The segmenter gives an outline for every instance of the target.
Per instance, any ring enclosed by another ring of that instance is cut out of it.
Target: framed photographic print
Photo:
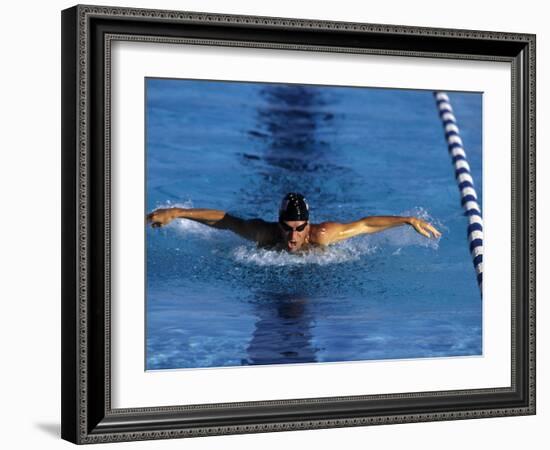
[[[76,444],[535,414],[535,35],[91,6],[76,6],[62,12],[62,224],[62,437]]]

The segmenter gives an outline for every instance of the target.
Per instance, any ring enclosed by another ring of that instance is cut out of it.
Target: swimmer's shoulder
[[[311,244],[319,246],[325,246],[330,244],[333,240],[333,235],[336,229],[339,224],[335,222],[324,222],[317,224],[310,224],[310,234],[309,239]]]

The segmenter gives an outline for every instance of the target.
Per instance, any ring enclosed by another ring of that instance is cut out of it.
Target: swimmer
[[[181,218],[195,221],[214,228],[231,231],[248,240],[256,242],[259,247],[283,250],[293,253],[315,247],[322,247],[360,235],[376,233],[391,228],[403,225],[408,225],[412,227],[420,234],[428,238],[438,238],[442,235],[434,226],[416,217],[388,216],[371,216],[347,223],[342,223],[329,221],[315,224],[309,222],[309,208],[303,196],[297,193],[289,193],[283,198],[279,211],[279,222],[268,222],[261,219],[250,219],[246,220],[232,215],[223,211],[210,209],[196,209],[172,208],[158,209],[147,215],[147,221],[154,227],[160,227],[169,223],[173,220]]]

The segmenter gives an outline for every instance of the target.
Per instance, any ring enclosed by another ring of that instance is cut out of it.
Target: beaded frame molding
[[[464,419],[535,414],[535,35],[522,34],[279,18],[226,15],[78,5],[62,12],[62,438],[78,444],[230,434]],[[111,43],[116,40],[201,45],[293,50],[509,62],[511,66],[512,136],[511,210],[512,242],[511,331],[511,386],[485,389],[301,399],[126,409],[113,409],[111,405],[110,297],[110,182],[110,85]]]

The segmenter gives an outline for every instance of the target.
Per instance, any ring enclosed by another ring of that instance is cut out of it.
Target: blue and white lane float
[[[443,92],[434,92],[435,99],[439,110],[439,114],[443,124],[449,152],[454,166],[457,184],[461,194],[461,203],[469,220],[468,231],[469,244],[474,266],[476,271],[478,284],[482,293],[483,263],[483,223],[481,211],[478,202],[473,180],[461,137],[449,98],[447,94]]]

